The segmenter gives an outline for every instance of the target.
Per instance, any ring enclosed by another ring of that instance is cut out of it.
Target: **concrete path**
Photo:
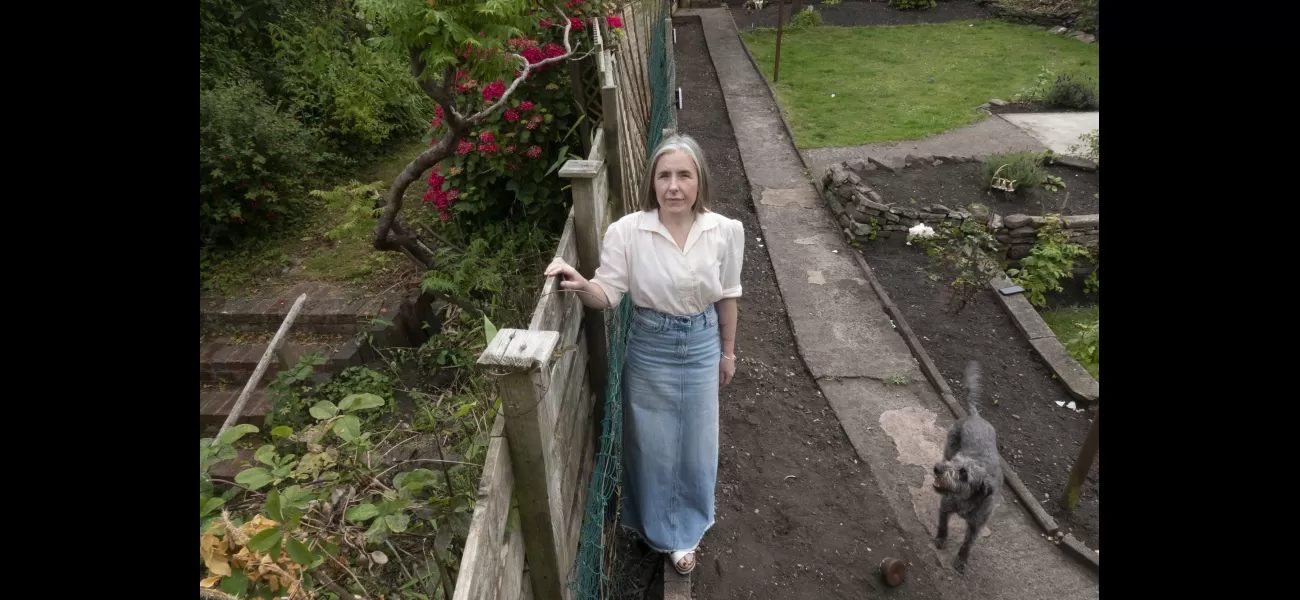
[[[802,155],[814,175],[822,173],[831,165],[845,161],[864,160],[869,156],[883,162],[900,165],[907,154],[940,154],[964,156],[985,156],[989,154],[1022,151],[1040,151],[1046,148],[1042,141],[995,114],[975,124],[918,140],[802,150]]]
[[[1069,146],[1082,144],[1078,137],[1099,127],[1099,112],[1074,112],[1072,113],[1021,113],[1000,115],[1002,119],[1014,125],[1040,141],[1057,154],[1071,154]]]
[[[754,203],[800,351],[860,457],[868,462],[909,540],[926,563],[911,566],[931,574],[944,599],[1066,600],[1099,598],[1099,578],[1047,541],[1028,515],[1008,493],[973,552],[967,575],[958,575],[948,566],[958,543],[943,551],[934,550],[930,540],[937,516],[937,499],[931,488],[931,465],[940,458],[943,435],[952,418],[923,374],[857,266],[830,215],[806,177],[792,141],[786,136],[776,105],[765,84],[747,58],[727,9],[680,10],[677,16],[699,16],[752,189]],[[958,541],[964,534],[964,522],[954,518],[951,534]],[[907,385],[885,385],[884,378],[897,375],[907,377]]]

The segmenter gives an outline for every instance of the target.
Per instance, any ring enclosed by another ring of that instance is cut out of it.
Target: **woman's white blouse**
[[[634,305],[674,315],[694,315],[705,311],[709,305],[725,298],[737,298],[742,295],[741,276],[745,240],[742,222],[710,212],[698,213],[683,250],[676,245],[667,229],[659,220],[657,210],[652,212],[636,211],[610,225],[604,237],[601,260],[592,280],[602,287],[612,306],[617,306],[624,294],[630,294]]]

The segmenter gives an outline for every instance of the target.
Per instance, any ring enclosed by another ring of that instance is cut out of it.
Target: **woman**
[[[714,520],[714,496],[718,459],[718,389],[730,382],[735,372],[736,298],[740,297],[745,232],[741,223],[709,211],[711,203],[708,169],[699,145],[689,136],[673,135],[662,141],[650,160],[638,203],[639,210],[611,224],[604,238],[600,264],[590,282],[558,257],[546,271],[546,276],[563,275],[562,288],[577,291],[588,308],[614,308],[629,293],[634,307],[623,381],[624,443],[623,524],[635,530],[654,551],[670,553],[676,569],[684,575],[695,569],[695,549]]]

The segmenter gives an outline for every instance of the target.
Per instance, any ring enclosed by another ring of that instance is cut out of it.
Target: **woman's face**
[[[660,212],[671,215],[685,215],[691,212],[697,199],[698,183],[698,175],[695,163],[688,155],[679,151],[670,151],[660,156],[655,171],[655,190]]]

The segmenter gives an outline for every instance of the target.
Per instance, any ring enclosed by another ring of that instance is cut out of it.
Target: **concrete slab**
[[[760,74],[751,66],[727,9],[691,9],[677,14],[700,16],[710,56],[717,71],[760,223],[800,352],[858,454],[869,463],[903,532],[926,564],[913,566],[934,574],[942,599],[1099,599],[1097,576],[1048,542],[1009,493],[973,553],[967,574],[961,577],[948,567],[957,544],[940,553],[929,543],[938,505],[927,480],[951,417],[937,393],[930,387],[905,343],[860,270],[831,215],[817,197]],[[1008,143],[1033,144],[1037,142],[1011,127]],[[892,375],[903,375],[909,383],[900,386],[883,382]],[[912,149],[899,152],[941,154],[945,151]],[[979,151],[947,151],[951,154],[978,155]]]
[[[824,172],[830,165],[844,161],[865,160],[869,157],[892,164],[901,164],[906,154],[921,154],[984,157],[991,154],[1021,151],[1040,151],[1046,148],[1043,142],[1012,124],[995,116],[991,116],[975,124],[919,140],[840,147],[801,150],[802,154],[814,176]]]
[[[1026,132],[1058,154],[1071,154],[1069,146],[1082,144],[1078,137],[1099,128],[1099,112],[1074,112],[1070,113],[1017,113],[1000,115],[1000,118]]]

